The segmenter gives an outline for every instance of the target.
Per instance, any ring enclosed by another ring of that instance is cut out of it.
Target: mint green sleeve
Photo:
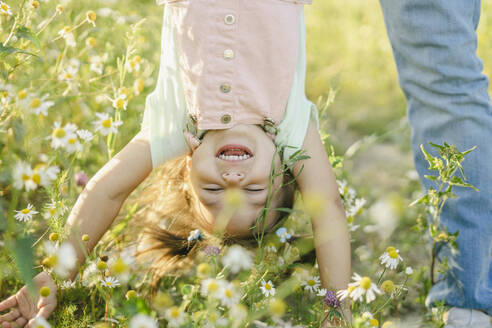
[[[309,123],[310,118],[316,125],[317,129],[319,129],[318,111],[316,106],[306,98],[305,93],[306,54],[305,39],[305,27],[304,10],[302,10],[299,22],[299,46],[298,57],[296,66],[296,70],[283,119],[278,126],[278,132],[275,141],[277,145],[285,146],[289,146],[284,149],[283,160],[287,161],[291,155],[302,147]]]
[[[187,153],[189,149],[184,139],[183,132],[185,128],[186,118],[186,104],[181,84],[175,44],[174,30],[168,13],[164,6],[164,13],[161,38],[161,51],[159,72],[156,87],[146,98],[144,114],[141,126],[141,130],[146,132],[149,136],[153,169],[167,161]]]

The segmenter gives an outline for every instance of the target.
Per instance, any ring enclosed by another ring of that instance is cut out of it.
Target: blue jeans
[[[450,232],[461,231],[458,238],[459,254],[451,256],[447,247],[441,253],[456,261],[456,265],[432,287],[427,299],[428,305],[436,300],[445,300],[447,304],[458,307],[480,309],[492,316],[492,108],[488,92],[489,79],[481,73],[483,66],[476,54],[477,42],[476,30],[480,15],[480,0],[380,0],[388,33],[399,75],[399,82],[407,100],[407,112],[412,131],[411,139],[415,165],[425,189],[432,185],[424,178],[425,174],[435,175],[435,171],[430,172],[419,147],[421,143],[432,155],[438,155],[427,142],[455,144],[461,152],[476,145],[477,149],[466,156],[463,166],[467,181],[478,188],[479,192],[469,188],[454,188],[457,199],[448,200],[442,212],[442,222]]]

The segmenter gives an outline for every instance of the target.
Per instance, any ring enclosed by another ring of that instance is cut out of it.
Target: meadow
[[[317,266],[309,255],[313,248],[308,238],[299,243],[288,236],[311,234],[309,215],[320,208],[315,199],[297,202],[283,229],[268,237],[259,252],[240,247],[210,248],[199,255],[193,266],[180,275],[166,277],[158,287],[152,286],[144,264],[137,265],[131,253],[136,236],[135,218],[139,218],[138,194],[149,185],[144,182],[125,202],[115,223],[88,258],[77,281],[63,280],[64,262],[60,254],[66,234],[64,224],[73,205],[88,179],[126,144],[140,128],[146,97],[154,88],[159,66],[162,8],[152,1],[106,0],[95,1],[9,0],[0,2],[0,300],[7,298],[43,269],[55,272],[58,289],[58,306],[47,322],[39,322],[40,327],[279,327],[320,327],[325,318],[339,315],[337,293],[320,288]],[[443,327],[444,304],[425,307],[425,297],[430,286],[431,242],[455,243],[454,236],[426,221],[431,214],[437,223],[439,214],[428,199],[409,206],[424,195],[413,162],[410,146],[410,129],[405,115],[406,103],[397,81],[397,74],[378,1],[342,1],[314,0],[314,5],[306,7],[307,39],[307,66],[306,95],[319,107],[321,131],[337,177],[351,232],[353,272],[358,274],[346,291],[352,299],[352,327]],[[484,1],[479,29],[479,55],[484,62],[484,74],[492,73],[490,4]],[[448,184],[457,167],[456,160],[437,159],[429,155],[429,163],[446,163],[445,168],[433,170],[443,184]],[[467,155],[448,147],[458,157]],[[233,261],[239,256],[250,260],[241,262]],[[239,206],[232,196],[230,206]],[[44,298],[52,291],[44,290]]]

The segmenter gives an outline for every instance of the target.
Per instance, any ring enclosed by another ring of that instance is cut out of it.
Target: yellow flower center
[[[360,287],[366,290],[368,290],[371,286],[371,279],[368,277],[363,277],[360,281]]]
[[[23,214],[27,214],[31,212],[31,210],[27,208],[24,209],[20,212]]]
[[[271,285],[269,283],[265,283],[264,288],[267,290],[271,290]]]
[[[233,295],[231,290],[230,289],[226,289],[224,293],[227,298],[231,298],[232,296]]]
[[[41,104],[41,100],[38,98],[34,98],[31,102],[31,106],[32,108],[36,108],[40,106]]]
[[[88,39],[87,37],[86,44],[92,47],[94,47],[96,44],[96,39],[93,37],[89,37]]]
[[[55,215],[56,209],[57,208],[50,208],[49,211],[50,215],[53,216]]]
[[[111,119],[105,119],[107,120],[104,120],[100,123],[106,128],[110,128],[111,126]]]
[[[65,33],[68,33],[73,29],[69,26],[65,26],[63,29]]]
[[[180,312],[179,309],[179,307],[178,309],[175,305],[174,307],[172,307],[170,312],[171,316],[171,317],[175,318],[179,317]]]
[[[138,55],[134,57],[134,61],[138,63],[140,63],[142,59],[141,56]]]
[[[92,22],[94,22],[95,21],[97,16],[95,12],[93,11],[88,11],[87,14],[87,19]]]
[[[392,250],[394,251],[391,251],[388,253],[389,257],[393,259],[397,259],[398,257],[398,252],[397,254],[396,250]]]
[[[41,181],[40,175],[36,173],[34,173],[31,178],[35,183],[39,185],[40,183],[40,179]]]
[[[116,108],[120,109],[124,108],[125,103],[125,99],[121,98],[118,98],[115,103],[116,107]]]
[[[144,84],[144,80],[140,78],[136,80],[134,86],[135,84],[135,88],[139,93],[143,91],[145,85]]]
[[[379,325],[379,321],[377,319],[373,318],[374,319],[371,319],[369,323],[370,323],[370,326],[374,327],[378,327]]]
[[[114,263],[112,267],[113,272],[116,274],[121,274],[125,272],[128,268],[124,261],[120,258],[118,258]]]
[[[78,139],[70,138],[72,139],[68,139],[68,143],[71,144],[75,144],[77,140]]]
[[[393,292],[394,288],[395,287],[393,282],[391,280],[387,280],[382,283],[381,287],[383,291],[389,294]]]
[[[53,137],[57,138],[61,138],[65,137],[66,133],[64,129],[62,128],[58,128],[53,131]]]
[[[212,281],[213,282],[210,282],[208,286],[208,290],[211,292],[216,292],[218,290],[219,286],[216,282]]]
[[[1,9],[5,11],[7,11],[9,9],[7,5],[2,3],[1,5]]]
[[[111,286],[114,284],[110,281],[108,281],[106,282],[107,286]]]
[[[356,286],[349,286],[347,289],[348,293],[350,293],[355,290]]]
[[[29,180],[31,177],[29,175],[23,174],[22,176],[22,180],[25,181]]]
[[[2,91],[1,93],[0,91],[0,96],[4,98],[6,98],[8,96],[8,92],[6,91]]]
[[[18,92],[18,97],[19,99],[23,99],[27,97],[27,92],[24,90],[22,90]]]
[[[389,253],[396,250],[395,247],[391,246],[389,246],[386,250],[387,253]]]
[[[313,279],[309,279],[307,282],[308,285],[310,286],[314,286],[315,285],[315,281]]]

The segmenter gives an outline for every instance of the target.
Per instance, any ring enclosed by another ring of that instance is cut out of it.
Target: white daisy
[[[129,327],[132,328],[157,328],[158,326],[155,320],[151,317],[147,315],[140,313],[136,315],[130,320]]]
[[[19,221],[24,222],[30,221],[32,219],[33,215],[40,213],[36,211],[35,211],[33,206],[32,204],[28,204],[27,208],[20,210],[22,211],[13,210],[17,213],[13,216]]]
[[[12,15],[12,12],[9,6],[5,2],[1,1],[0,2],[0,13],[7,15]]]
[[[103,73],[103,59],[102,57],[98,55],[95,55],[90,57],[90,70],[100,75]]]
[[[70,26],[66,26],[58,32],[58,36],[59,34],[65,41],[68,47],[75,47],[76,45],[75,38],[72,32],[72,28]]]
[[[228,250],[226,254],[222,258],[222,263],[224,266],[229,267],[232,273],[236,273],[243,269],[245,270],[250,269],[253,263],[250,254],[247,250],[242,247],[238,245],[232,245]]]
[[[230,282],[225,282],[221,284],[221,287],[218,292],[217,297],[221,302],[222,305],[225,306],[229,307],[239,302],[241,296],[240,294],[236,289],[234,285]]]
[[[82,130],[77,130],[76,132],[80,139],[84,141],[84,142],[88,142],[88,141],[92,140],[93,136],[92,132],[88,131],[90,130],[80,129]]]
[[[14,188],[19,189],[25,188],[26,191],[35,190],[41,182],[41,178],[39,174],[34,172],[29,164],[23,161],[18,161],[15,166],[13,170],[13,176],[14,182],[13,184]]]
[[[212,278],[204,279],[201,283],[201,292],[202,296],[207,296],[209,295],[214,296],[218,295],[218,294],[224,283],[224,282],[225,281]]]
[[[73,281],[69,279],[70,280],[63,281],[60,286],[61,289],[70,289],[75,287],[76,283]]]
[[[35,319],[33,325],[32,323],[32,327],[39,328],[51,328],[51,326],[46,319],[40,316],[37,316]]]
[[[302,281],[301,284],[306,288],[304,289],[312,293],[316,293],[317,292],[319,287],[320,287],[320,280],[319,276],[309,276],[307,279]]]
[[[45,219],[56,218],[58,218],[64,214],[67,209],[67,207],[61,202],[52,200],[49,204],[45,205],[45,210],[44,215],[43,215]]]
[[[140,70],[140,66],[142,62],[142,60],[141,56],[137,55],[132,58],[132,59],[127,61],[126,64],[126,68],[128,72],[138,71]]]
[[[68,139],[66,144],[65,149],[68,153],[73,153],[82,151],[82,145],[79,140],[76,134],[75,134],[70,138]]]
[[[98,120],[92,122],[96,127],[96,132],[100,131],[101,135],[105,136],[111,133],[115,133],[116,134],[118,132],[117,127],[123,124],[123,122],[119,121],[113,122],[112,118],[106,113],[96,113],[96,116],[98,116]]]
[[[112,277],[105,277],[103,281],[100,283],[104,286],[110,288],[116,288],[114,287],[120,286],[120,282],[116,278]]]
[[[376,294],[381,294],[381,292],[375,284],[371,280],[369,277],[362,277],[355,272],[352,279],[356,280],[354,282],[349,284],[349,287],[356,287],[350,292],[349,297],[356,301],[361,300],[365,294],[366,297],[366,303],[370,303],[376,298]]]
[[[48,254],[47,263],[55,272],[57,274],[62,278],[66,278],[70,272],[75,267],[77,260],[76,253],[74,247],[69,242],[65,242],[60,245],[50,242],[46,241],[44,244],[44,248]]]
[[[176,306],[172,306],[171,308],[167,309],[165,313],[165,317],[168,321],[168,327],[178,327],[184,323],[186,319],[186,315],[185,314],[180,308]]]
[[[399,250],[391,246],[386,249],[386,251],[378,258],[381,260],[381,264],[386,266],[386,267],[391,269],[394,270],[402,260],[401,256],[399,254]]]
[[[122,93],[123,94],[121,94],[113,100],[112,99],[112,104],[114,108],[118,110],[122,109],[126,110],[127,108],[127,104],[126,95]]]
[[[34,170],[34,174],[38,174],[40,178],[40,182],[39,184],[44,187],[49,187],[52,183],[52,182],[56,180],[60,170],[58,166],[49,166],[45,163],[41,163],[37,165],[36,166]]]
[[[284,243],[291,238],[291,234],[289,233],[285,227],[281,227],[276,231],[276,235],[279,237],[281,242]]]
[[[77,130],[77,126],[74,124],[68,123],[62,128],[60,122],[56,121],[54,124],[52,134],[45,139],[51,139],[51,147],[55,149],[62,148],[66,148],[69,139],[76,137],[75,132]]]
[[[275,295],[276,291],[276,290],[271,280],[270,279],[267,283],[266,281],[262,280],[260,289],[264,295],[266,297]]]
[[[316,294],[316,296],[319,296],[324,297],[326,295],[327,291],[325,288],[319,288]]]

